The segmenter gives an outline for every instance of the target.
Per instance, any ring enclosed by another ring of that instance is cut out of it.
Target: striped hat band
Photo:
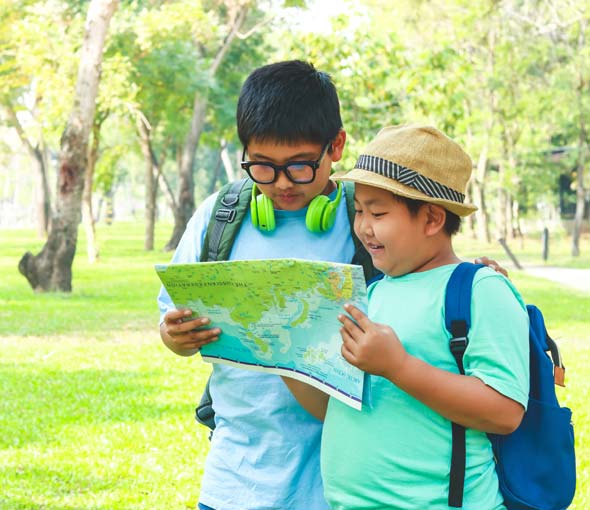
[[[465,202],[465,195],[431,179],[411,169],[388,160],[376,156],[366,155],[361,155],[356,162],[355,168],[372,172],[397,181],[405,185],[415,189],[430,197],[461,203]]]

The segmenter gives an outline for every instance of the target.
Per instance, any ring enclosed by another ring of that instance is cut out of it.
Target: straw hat
[[[403,125],[383,128],[366,148],[358,159],[353,170],[346,172],[339,172],[332,175],[333,180],[349,181],[385,189],[397,195],[436,204],[460,216],[466,216],[477,210],[476,206],[464,202],[466,186],[472,172],[472,161],[459,145],[441,132],[431,126]]]

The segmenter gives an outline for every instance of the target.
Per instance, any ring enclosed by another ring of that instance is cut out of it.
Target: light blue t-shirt
[[[216,425],[201,484],[200,502],[217,510],[323,510],[328,508],[323,495],[319,459],[322,424],[305,411],[296,401],[280,377],[214,363],[210,389],[216,414]],[[344,196],[339,205],[334,227],[328,233],[311,233],[304,227],[307,208],[297,211],[275,211],[276,229],[270,233],[264,233],[253,227],[249,211],[244,220],[231,251],[230,260],[289,258],[311,259],[347,263],[352,260],[354,249]],[[189,222],[172,260],[177,263],[198,261],[216,194],[204,201]],[[163,288],[158,298],[161,316],[174,307]],[[329,198],[335,199],[335,191]]]
[[[360,412],[340,403],[335,399],[330,398],[322,439],[322,471],[326,497],[333,510],[353,509],[448,510],[448,496],[451,450],[451,422],[383,377],[371,376],[372,407],[363,406]],[[485,267],[476,273],[473,288],[469,343],[464,355],[465,375],[475,376],[500,393],[526,406],[528,399],[529,366],[528,319],[522,299],[507,279]],[[458,368],[449,348],[450,335],[445,328],[444,311],[444,295],[447,282],[456,265],[447,265],[428,271],[410,274],[395,278],[387,277],[369,287],[369,316],[374,322],[386,324],[392,327],[409,353],[436,367],[458,374]],[[490,443],[485,433],[471,429],[466,429],[466,471],[463,510],[503,510],[503,506]]]

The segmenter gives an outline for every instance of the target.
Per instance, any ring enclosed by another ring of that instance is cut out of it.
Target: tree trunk
[[[16,130],[21,141],[26,148],[33,163],[33,168],[36,178],[35,196],[37,223],[37,229],[39,237],[46,238],[48,233],[49,225],[49,221],[51,213],[50,196],[47,172],[47,167],[45,155],[45,147],[42,141],[34,146],[27,136],[12,106],[6,105],[6,111],[13,126]]]
[[[193,176],[195,156],[199,141],[205,122],[208,99],[207,95],[197,92],[194,99],[191,125],[183,147],[181,161],[179,167],[179,182],[177,206],[174,211],[174,228],[170,239],[165,246],[165,250],[174,250],[178,244],[188,222],[193,214],[195,206],[194,201],[194,185]],[[209,77],[214,77],[246,17],[249,7],[247,3],[236,2],[228,6],[228,34],[216,54],[208,71]]]
[[[580,247],[579,247],[586,200],[586,196],[583,184],[584,184],[584,152],[585,145],[583,139],[583,132],[581,130],[578,150],[579,152],[576,176],[576,208],[573,225],[572,238],[572,245],[571,252],[572,256],[576,257],[580,255]]]
[[[520,205],[517,199],[511,199],[512,207],[512,234],[514,238],[523,238],[523,232],[521,219],[520,212]]]
[[[471,214],[466,218],[467,228],[472,239],[476,239],[477,237],[476,232],[476,228],[475,215]],[[474,203],[473,196],[473,181],[471,178],[467,186],[465,201],[468,203]]]
[[[219,178],[220,169],[222,164],[221,153],[217,161],[213,171],[207,192],[207,196],[213,194],[217,188],[217,182]]]
[[[506,197],[505,208],[506,206],[505,213],[506,222],[507,230],[507,238],[512,239],[512,240],[516,238],[514,224],[515,219],[513,215],[513,199],[512,195],[509,191],[505,189]]]
[[[233,165],[228,151],[227,144],[226,140],[221,140],[221,151],[220,156],[227,176],[228,182],[234,182],[237,178],[237,173]]]
[[[35,197],[37,216],[37,231],[40,238],[47,238],[51,213],[51,204],[49,187],[46,161],[44,153],[44,149],[36,146],[33,164],[37,177],[37,183]]]
[[[85,174],[83,198],[82,199],[82,216],[87,238],[87,252],[88,262],[92,264],[96,262],[99,258],[99,250],[97,245],[94,216],[92,202],[92,189],[94,172],[99,150],[101,125],[105,118],[99,120],[95,119],[92,130],[93,137],[88,156],[88,160],[87,169]]]
[[[478,208],[475,214],[477,226],[477,237],[479,241],[490,243],[491,239],[487,209],[485,199],[485,185],[487,166],[487,143],[480,153],[476,168],[475,178],[473,181],[473,197],[474,203]]]
[[[144,215],[145,222],[144,237],[144,249],[151,252],[154,248],[154,238],[156,215],[156,202],[158,187],[158,179],[159,171],[156,170],[159,166],[151,145],[151,128],[145,118],[139,118],[137,123],[141,150],[144,159],[145,169],[145,193],[144,202],[145,206]]]
[[[491,87],[487,92],[486,100],[489,110],[489,116],[485,124],[485,135],[484,144],[480,152],[476,168],[476,173],[474,183],[474,202],[478,209],[476,212],[477,228],[477,236],[480,241],[491,242],[491,237],[489,225],[489,217],[485,198],[489,148],[494,126],[494,121],[497,102],[497,98],[494,91]],[[490,77],[494,76],[495,72],[495,58],[496,28],[491,26],[486,36],[487,42],[487,50],[485,66],[485,73]]]
[[[162,192],[166,198],[166,200],[171,211],[176,211],[176,200],[173,192],[169,182],[164,173],[162,171],[158,176],[157,184],[159,188]]]
[[[113,184],[104,196],[105,200],[104,202],[105,206],[105,224],[109,226],[113,225],[114,217],[114,203],[115,189],[115,185]]]
[[[110,20],[118,4],[118,0],[92,0],[89,6],[85,29],[85,35],[81,51],[79,68],[73,108],[62,136],[59,162],[55,211],[52,216],[47,241],[39,254],[25,253],[19,263],[19,270],[28,280],[32,288],[38,291],[63,291],[70,292],[72,288],[72,264],[76,250],[78,227],[81,217],[81,205],[87,159],[89,134],[94,118],[104,43]]]
[[[193,214],[195,206],[194,201],[194,183],[193,174],[196,150],[204,126],[205,120],[207,100],[197,95],[194,102],[193,113],[190,130],[188,134],[182,150],[178,170],[179,174],[178,189],[178,198],[176,207],[173,212],[174,216],[174,227],[171,237],[165,246],[165,250],[170,251],[175,249],[180,240],[188,222]]]
[[[496,239],[506,239],[508,230],[506,213],[508,196],[507,190],[503,186],[505,171],[504,162],[500,162],[499,166],[498,187],[496,197]]]
[[[580,253],[579,245],[585,206],[584,171],[586,160],[586,151],[588,138],[586,128],[584,110],[584,95],[588,93],[588,86],[584,76],[584,72],[580,69],[578,71],[578,79],[577,96],[579,123],[578,146],[577,175],[576,182],[576,210],[574,220],[572,235],[572,244],[571,255],[577,257]],[[581,52],[585,45],[585,41],[586,23],[580,22],[578,42],[578,48]]]
[[[146,171],[145,175],[146,179],[145,202],[145,206],[144,217],[145,221],[144,242],[144,250],[149,251],[153,251],[154,249],[155,227],[156,219],[156,202],[158,186],[156,177],[154,175],[154,171],[153,166],[146,161]]]
[[[506,236],[512,239],[516,239],[519,230],[517,225],[518,215],[515,215],[514,202],[515,202],[513,189],[515,185],[512,179],[507,178],[510,175],[517,175],[516,169],[517,165],[515,154],[515,146],[519,136],[517,132],[503,117],[501,121],[502,133],[501,137],[502,143],[502,150],[504,161],[501,167],[501,183],[503,190],[505,211],[504,215],[506,227]]]

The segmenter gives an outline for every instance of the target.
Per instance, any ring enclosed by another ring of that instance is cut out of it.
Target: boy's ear
[[[330,156],[332,161],[335,162],[339,161],[342,157],[343,151],[345,145],[346,139],[346,132],[342,128],[336,136],[333,141],[331,145],[331,151]]]
[[[428,236],[432,236],[444,229],[446,218],[446,210],[442,207],[438,205],[428,203],[423,206],[422,210],[425,216],[425,234]]]

